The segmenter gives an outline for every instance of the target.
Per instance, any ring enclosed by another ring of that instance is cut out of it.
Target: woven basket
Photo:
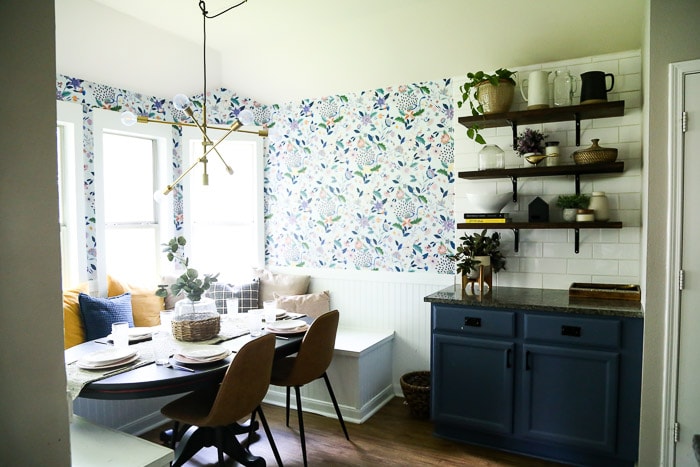
[[[592,145],[588,148],[575,151],[572,156],[576,165],[580,165],[598,163],[613,162],[616,160],[618,151],[616,148],[603,148],[598,145],[599,139],[592,139]]]
[[[430,415],[430,371],[420,371],[404,374],[400,379],[400,384],[411,414],[418,418],[428,418]]]
[[[481,83],[476,86],[476,95],[477,99],[482,106],[484,114],[500,113],[509,111],[514,97],[514,91],[515,87],[511,81],[501,80],[498,86],[493,86],[490,82],[486,81]]]
[[[220,318],[219,316],[195,320],[187,319],[186,315],[185,319],[175,320],[171,321],[172,332],[175,339],[183,341],[201,341],[210,339],[218,335],[220,330]]]

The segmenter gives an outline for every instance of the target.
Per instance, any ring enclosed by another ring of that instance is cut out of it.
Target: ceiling
[[[266,103],[277,103],[401,84],[450,78],[481,69],[488,71],[501,67],[515,67],[642,48],[645,0],[354,0],[249,0],[218,18],[207,20],[207,46],[221,54],[221,80],[239,94]],[[198,44],[202,45],[202,17],[197,0],[92,0],[100,4]],[[210,14],[217,14],[240,0],[208,0],[205,5]]]

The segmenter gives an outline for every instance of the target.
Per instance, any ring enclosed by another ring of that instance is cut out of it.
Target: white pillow
[[[260,303],[270,300],[274,300],[274,293],[278,293],[280,296],[285,295],[298,295],[307,293],[310,281],[310,276],[306,275],[294,275],[278,273],[273,273],[266,269],[256,269],[253,270],[254,276],[260,279],[260,295],[259,297]]]
[[[276,302],[276,308],[295,313],[302,313],[314,318],[330,311],[330,299],[329,290],[324,292],[299,295],[290,295],[284,296],[274,293],[274,298]]]

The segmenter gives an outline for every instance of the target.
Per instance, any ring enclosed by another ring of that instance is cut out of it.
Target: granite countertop
[[[643,310],[640,302],[624,300],[594,299],[584,298],[570,298],[568,290],[542,289],[507,287],[494,287],[493,291],[483,296],[468,294],[458,285],[453,285],[424,297],[425,302],[460,305],[489,308],[506,308],[526,310],[548,311],[564,313],[586,314],[614,316],[637,318],[643,318]]]

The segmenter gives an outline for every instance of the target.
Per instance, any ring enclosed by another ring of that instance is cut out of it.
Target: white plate
[[[126,348],[108,348],[103,350],[97,351],[82,357],[80,361],[88,365],[103,365],[118,362],[137,355],[137,350]]]
[[[85,362],[81,360],[78,360],[77,365],[79,368],[89,370],[101,370],[115,368],[126,365],[133,362],[137,360],[139,356],[137,352],[132,356],[119,361],[107,363],[96,364],[92,364]]]
[[[173,358],[176,362],[184,364],[205,364],[217,362],[222,360],[226,358],[231,354],[230,350],[226,349],[224,353],[213,357],[205,358],[191,358],[178,353],[174,354]]]
[[[202,360],[218,357],[223,354],[228,354],[229,350],[223,347],[215,345],[201,345],[194,347],[181,349],[179,354],[188,358]]]
[[[283,330],[268,328],[269,332],[273,333],[271,334],[283,335],[290,334],[288,335],[302,333],[307,331],[309,326],[306,324],[303,325],[298,327],[285,330]]]
[[[130,338],[141,338],[152,335],[152,328],[150,327],[134,327],[128,329],[128,333]]]
[[[295,320],[280,320],[269,324],[268,327],[271,330],[279,331],[283,331],[302,327],[307,325],[306,321],[299,320]]]

